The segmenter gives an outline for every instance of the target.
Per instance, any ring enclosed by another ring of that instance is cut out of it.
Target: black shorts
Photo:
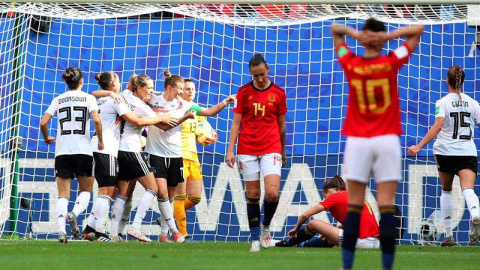
[[[170,187],[176,187],[180,183],[184,182],[183,169],[183,158],[169,158],[161,157],[154,155],[149,155],[150,165],[153,167],[154,171],[155,178],[163,178],[167,179],[167,185]]]
[[[116,186],[117,179],[118,173],[118,162],[116,157],[112,155],[94,152],[93,153],[95,169],[95,177],[99,187],[109,187]]]
[[[147,175],[153,171],[145,156],[139,152],[134,152],[118,151],[118,159],[119,169],[118,180],[132,180]]]
[[[458,175],[459,170],[468,169],[472,170],[477,175],[478,167],[478,158],[475,156],[455,156],[435,155],[435,159],[437,164],[438,171],[447,173],[456,174]]]
[[[93,176],[93,157],[89,155],[81,154],[75,154],[73,155],[60,155],[55,158],[55,173],[57,177],[68,178],[72,178],[80,176],[88,177]]]

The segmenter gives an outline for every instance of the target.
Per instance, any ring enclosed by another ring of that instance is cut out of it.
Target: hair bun
[[[95,80],[100,81],[101,77],[100,79],[100,74],[97,74],[94,76]]]
[[[172,75],[170,72],[170,71],[167,70],[163,72],[164,75],[166,79],[170,78]]]

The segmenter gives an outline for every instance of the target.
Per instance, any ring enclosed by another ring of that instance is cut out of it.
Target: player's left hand
[[[293,238],[298,231],[296,228],[293,228],[293,229],[289,231],[287,235],[291,238]]]
[[[48,135],[47,139],[44,139],[44,142],[49,145],[53,143],[54,141],[55,143],[55,137],[49,136]]]
[[[226,104],[233,104],[235,103],[236,95],[236,94],[232,95],[231,95],[224,100],[228,103]]]
[[[287,159],[286,154],[282,153],[282,167],[283,167],[288,163]]]
[[[419,151],[420,153],[421,148],[416,145],[412,145],[414,146],[410,146],[408,149],[408,154],[412,156],[415,156]]]
[[[188,117],[186,118],[189,118],[194,119],[196,115],[196,111],[192,110],[188,111],[187,111],[185,115]]]
[[[98,150],[103,150],[104,149],[104,145],[103,142],[99,141],[98,144]]]

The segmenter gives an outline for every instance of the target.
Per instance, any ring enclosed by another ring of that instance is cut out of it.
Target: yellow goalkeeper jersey
[[[181,134],[182,142],[183,158],[188,160],[197,161],[198,159],[196,141],[196,130],[198,123],[206,121],[206,118],[202,116],[198,116],[194,119],[188,119],[182,123],[182,132]]]

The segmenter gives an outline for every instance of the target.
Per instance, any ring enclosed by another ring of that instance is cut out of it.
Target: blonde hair
[[[129,82],[130,87],[129,90],[132,90],[130,91],[134,92],[139,88],[137,87],[142,87],[146,85],[148,80],[152,80],[151,77],[145,74],[134,74],[130,77]]]
[[[465,73],[460,66],[456,65],[451,67],[448,71],[447,76],[447,81],[448,85],[454,89],[458,95],[459,96],[459,100],[461,100],[461,85],[463,84],[465,76]]]

